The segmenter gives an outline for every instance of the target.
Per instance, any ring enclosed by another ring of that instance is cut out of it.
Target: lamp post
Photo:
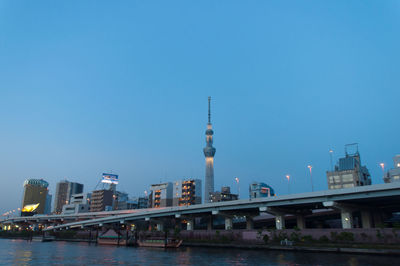
[[[237,177],[236,176],[235,180],[237,184],[238,196],[238,200],[240,197],[240,193],[239,178]]]
[[[309,168],[310,174],[310,179],[311,181],[312,193],[314,190],[312,177],[312,168],[314,168],[310,165],[306,166]]]
[[[288,181],[288,194],[290,194],[290,175],[286,175],[286,177]]]
[[[330,158],[331,171],[333,171],[333,157],[332,159],[333,154],[333,150],[331,149],[329,150]]]
[[[385,175],[384,170],[385,164],[384,163],[380,163],[380,166],[382,170],[383,178]]]

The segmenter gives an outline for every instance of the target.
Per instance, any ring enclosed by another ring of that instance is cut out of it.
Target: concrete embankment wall
[[[202,241],[211,240],[221,240],[227,242],[229,241],[258,244],[265,243],[265,236],[266,234],[269,241],[279,241],[285,239],[296,241],[307,242],[313,241],[330,242],[363,243],[369,244],[373,243],[378,244],[400,244],[400,229],[392,228],[386,228],[382,229],[378,228],[366,229],[358,229],[308,229],[296,230],[292,229],[278,230],[211,230],[181,231],[180,234],[181,238],[185,240],[198,240]]]

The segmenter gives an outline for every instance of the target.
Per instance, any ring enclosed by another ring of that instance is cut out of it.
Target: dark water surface
[[[30,242],[23,240],[16,240],[0,239],[0,264],[3,265],[158,265],[219,265],[335,265],[391,265],[393,266],[400,265],[400,258],[389,256],[361,255],[322,253],[313,253],[282,251],[245,250],[235,249],[184,247],[175,250],[167,249],[103,246],[90,245],[86,243],[62,242]]]

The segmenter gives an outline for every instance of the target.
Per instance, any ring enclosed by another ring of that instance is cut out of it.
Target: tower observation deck
[[[205,133],[206,135],[206,146],[203,150],[205,156],[206,164],[205,178],[204,201],[205,203],[210,202],[210,193],[215,191],[214,190],[214,157],[216,150],[212,145],[213,143],[213,133],[211,121],[211,109],[210,107],[211,97],[208,97],[208,120],[207,129]]]

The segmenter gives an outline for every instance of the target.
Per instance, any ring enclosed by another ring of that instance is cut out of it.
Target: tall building
[[[395,155],[397,156],[393,157],[394,167],[385,173],[384,180],[385,183],[398,182],[400,182],[400,155]]]
[[[46,197],[46,202],[44,214],[50,214],[51,212],[51,207],[52,195],[48,193]]]
[[[223,187],[221,188],[221,192],[211,192],[210,195],[210,202],[218,202],[227,201],[238,200],[238,196],[237,194],[233,194],[230,192],[230,188],[228,185],[227,187]]]
[[[78,183],[74,182],[70,182],[66,180],[60,182],[58,182],[56,188],[55,200],[54,207],[54,211],[56,214],[60,214],[62,212],[63,206],[70,203],[71,197],[74,194],[78,194],[83,192],[83,184]]]
[[[255,198],[266,197],[270,197],[275,195],[274,189],[268,185],[264,183],[258,182],[254,182],[249,185],[249,198],[253,199]]]
[[[63,206],[62,210],[62,214],[73,214],[80,213],[89,212],[90,208],[90,203],[91,193],[78,193],[80,194],[75,194],[71,195],[70,203]]]
[[[200,179],[190,179],[186,180],[179,180],[174,182],[173,193],[173,200],[172,205],[175,206],[187,206],[197,204],[201,204],[202,184]]]
[[[113,194],[114,194],[112,190],[107,190],[103,189],[101,190],[97,190],[93,191],[91,196],[90,203],[90,211],[93,212],[98,212],[112,209],[113,203]]]
[[[129,201],[128,194],[123,192],[117,191],[115,191],[113,197],[114,201],[113,202],[113,210],[123,210],[128,209]]]
[[[49,183],[42,179],[28,179],[24,181],[24,190],[22,204],[22,215],[44,214],[46,210],[46,203],[48,200],[48,189]],[[28,208],[30,213],[23,213],[26,205],[35,205],[35,209]]]
[[[156,208],[163,207],[172,206],[172,195],[173,191],[172,187],[172,183],[168,182],[167,183],[155,184],[151,185],[150,190],[152,191],[151,196],[152,194],[152,201],[151,199],[152,204],[151,208]]]
[[[214,192],[214,157],[216,150],[212,145],[213,143],[213,133],[211,121],[211,106],[210,108],[211,97],[208,97],[208,121],[206,133],[206,146],[203,150],[205,157],[206,164],[205,179],[204,202],[210,202],[210,193]]]
[[[366,166],[362,166],[361,161],[360,155],[358,151],[358,144],[350,144],[346,146],[345,153],[345,157],[339,159],[338,163],[335,167],[333,171],[327,171],[328,189],[334,189],[347,188],[359,186],[371,185],[371,180],[369,172]],[[353,153],[348,153],[348,146],[356,146],[356,151]]]

